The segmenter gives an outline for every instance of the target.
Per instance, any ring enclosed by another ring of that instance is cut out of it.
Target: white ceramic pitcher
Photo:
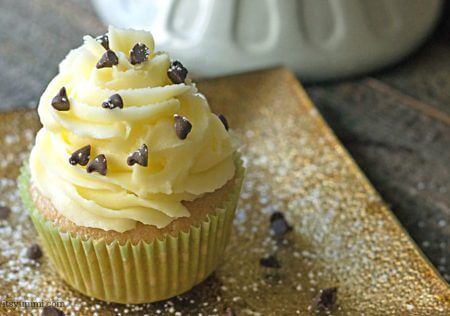
[[[166,50],[179,59],[197,76],[216,76],[284,64],[294,70],[306,81],[327,80],[371,71],[399,60],[417,47],[431,31],[439,15],[442,4],[442,0],[93,0],[96,10],[105,23],[117,26],[147,29],[153,32],[159,49]]]

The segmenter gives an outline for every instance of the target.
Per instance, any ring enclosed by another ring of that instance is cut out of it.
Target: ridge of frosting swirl
[[[205,97],[197,91],[195,84],[172,84],[167,74],[171,59],[167,53],[155,52],[153,38],[149,32],[111,28],[108,29],[109,47],[118,56],[119,64],[113,67],[97,69],[96,64],[105,51],[104,47],[92,37],[85,36],[83,45],[69,53],[59,66],[59,73],[50,83],[40,99],[38,111],[43,127],[38,133],[30,158],[30,169],[33,183],[43,195],[50,199],[59,212],[77,225],[121,232],[133,229],[138,222],[163,228],[177,218],[191,215],[181,202],[185,200],[193,200],[220,188],[234,176],[233,148],[230,136],[217,116],[212,113]],[[71,154],[85,145],[92,145],[91,159],[101,153],[107,157],[108,171],[106,176],[95,173],[88,174],[83,166],[71,166],[68,161]],[[192,125],[192,130],[184,141],[176,137],[174,129],[173,117],[176,113],[188,118]],[[149,48],[150,54],[146,62],[133,66],[129,60],[129,52],[136,43],[143,43]],[[148,167],[127,165],[127,156],[143,145],[148,145]],[[56,111],[50,103],[61,87],[65,87],[70,104],[70,111]],[[106,99],[116,93],[123,97],[124,109],[106,109],[101,106]]]

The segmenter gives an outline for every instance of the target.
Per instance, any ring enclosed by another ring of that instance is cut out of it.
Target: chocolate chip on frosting
[[[107,172],[107,161],[105,155],[101,154],[97,156],[96,156],[94,160],[91,162],[89,164],[86,170],[88,173],[97,172],[100,174],[105,176]]]
[[[228,122],[226,118],[223,114],[218,114],[218,117],[223,124],[225,128],[228,132],[229,129],[229,125]]]
[[[264,267],[271,268],[281,268],[281,266],[277,258],[273,255],[269,255],[269,256],[261,258],[260,261],[260,265]]]
[[[313,301],[315,307],[319,309],[331,309],[336,302],[337,298],[337,289],[336,287],[332,287],[330,288],[322,289],[316,296]]]
[[[11,213],[11,209],[9,207],[5,206],[0,206],[0,220],[3,220],[8,218]]]
[[[28,259],[35,260],[39,259],[43,254],[41,249],[39,245],[37,244],[32,244],[32,245],[28,247],[25,254]]]
[[[109,50],[109,39],[107,35],[105,34],[103,35],[101,35],[95,38],[97,42],[98,42],[107,50]]]
[[[118,64],[118,58],[116,54],[111,50],[108,49],[102,56],[96,65],[96,68],[99,69],[109,67],[111,67]]]
[[[68,99],[65,87],[62,87],[59,91],[57,95],[52,99],[51,104],[53,107],[55,109],[59,111],[68,111],[70,108],[70,103]]]
[[[192,124],[188,121],[188,119],[182,116],[175,114],[174,117],[174,125],[177,137],[182,140],[186,139],[187,136],[190,132],[192,128]]]
[[[88,145],[79,149],[73,153],[69,159],[69,163],[73,165],[74,165],[78,164],[82,166],[86,166],[88,164],[90,157],[91,147],[92,146]]]
[[[270,223],[271,229],[273,233],[276,237],[281,237],[285,235],[287,233],[292,230],[292,228],[288,223],[285,218],[283,213],[276,211],[271,215],[270,219]]]
[[[147,167],[148,163],[148,148],[145,143],[140,148],[129,155],[127,159],[127,163],[129,166],[133,166],[135,164],[141,165],[142,166]]]
[[[118,94],[115,94],[111,96],[107,100],[102,103],[102,107],[104,108],[111,109],[118,108],[122,109],[123,107],[123,101],[122,97]]]
[[[146,61],[147,60],[149,55],[150,55],[150,51],[146,45],[142,43],[138,43],[134,45],[134,46],[130,51],[130,63],[134,65],[139,64]]]
[[[175,61],[173,62],[172,62],[169,68],[167,73],[169,78],[173,83],[177,84],[184,83],[188,73],[188,71],[179,61]]]

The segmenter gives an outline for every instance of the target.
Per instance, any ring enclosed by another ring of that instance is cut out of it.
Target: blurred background
[[[5,111],[20,107],[35,107],[40,95],[57,70],[58,64],[69,50],[80,45],[84,34],[98,35],[106,32],[106,23],[152,30],[159,48],[173,52],[199,79],[283,65],[295,71],[321,113],[410,234],[442,275],[450,282],[450,28],[449,1],[433,0],[230,0],[127,1],[111,0],[0,0],[0,110]]]

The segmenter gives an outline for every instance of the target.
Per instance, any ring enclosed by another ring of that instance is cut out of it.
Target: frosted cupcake
[[[138,303],[158,301],[183,293],[206,278],[217,266],[224,254],[242,181],[243,168],[232,144],[225,116],[212,113],[206,99],[187,78],[187,69],[179,62],[171,62],[168,53],[155,52],[153,38],[149,32],[110,28],[107,34],[98,38],[86,36],[82,46],[70,52],[60,65],[58,74],[50,83],[40,100],[38,111],[43,127],[38,133],[28,164],[24,166],[19,183],[23,199],[40,236],[46,252],[60,274],[69,285],[86,295],[103,300],[122,303]]]

